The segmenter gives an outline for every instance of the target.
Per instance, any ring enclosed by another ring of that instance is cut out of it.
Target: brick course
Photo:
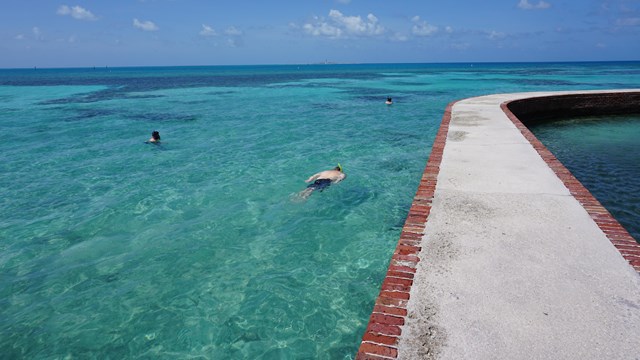
[[[397,346],[407,314],[406,306],[410,297],[410,292],[419,258],[424,231],[431,208],[431,204],[435,191],[437,178],[451,118],[451,110],[454,102],[447,106],[428,161],[401,233],[378,297],[357,354],[356,359],[363,360],[397,359]]]
[[[636,241],[627,231],[573,175],[535,136],[526,126],[514,112],[522,116],[525,121],[533,121],[536,115],[541,117],[542,111],[537,109],[545,109],[543,118],[556,118],[561,114],[568,116],[596,114],[623,114],[640,110],[640,93],[633,92],[629,93],[621,93],[562,95],[510,101],[501,104],[501,108],[513,123],[565,185],[572,195],[583,207],[607,237],[634,269],[640,273],[640,246]],[[552,110],[558,112],[551,116],[550,105]]]
[[[407,314],[407,306],[419,257],[422,241],[437,183],[437,179],[451,119],[452,108],[456,102],[452,102],[447,106],[428,161],[404,225],[394,253],[356,356],[357,360],[383,360],[394,359],[398,357],[397,345],[400,339]],[[572,115],[629,113],[630,109],[638,109],[637,103],[640,99],[640,93],[608,93],[601,96],[597,94],[567,96],[563,95],[515,100],[501,104],[501,108],[508,117],[580,203],[621,254],[636,270],[640,273],[640,246],[618,222],[548,149],[541,143],[510,109],[510,105],[528,117],[544,115],[547,119]]]

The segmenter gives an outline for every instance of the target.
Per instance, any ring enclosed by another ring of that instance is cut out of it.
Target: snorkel
[[[340,170],[338,171],[343,172],[342,166],[341,166],[339,162],[336,168],[338,169],[336,170]]]

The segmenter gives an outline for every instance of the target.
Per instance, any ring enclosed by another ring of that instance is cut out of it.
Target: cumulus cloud
[[[550,7],[551,5],[545,1],[541,0],[536,4],[532,4],[527,0],[520,0],[518,7],[525,10],[542,9],[546,9]]]
[[[330,10],[329,16],[338,24],[342,25],[350,34],[363,35],[378,35],[384,33],[384,28],[378,24],[378,19],[372,14],[367,14],[367,21],[365,21],[359,16],[346,16],[337,10]]]
[[[154,23],[150,21],[140,21],[136,18],[134,18],[133,21],[133,26],[144,31],[155,31],[159,30],[159,27]]]
[[[329,13],[329,19],[316,17],[313,23],[308,23],[303,25],[304,31],[314,36],[324,36],[332,38],[374,36],[384,34],[385,28],[378,24],[378,20],[376,16],[372,14],[367,15],[366,20],[359,16],[346,16],[339,11],[331,9]]]
[[[58,8],[57,13],[59,15],[66,16],[70,16],[78,20],[85,20],[92,21],[97,20],[97,17],[89,11],[79,6],[74,6],[70,7],[66,5],[63,5]]]
[[[227,46],[232,47],[242,47],[244,44],[243,35],[245,34],[241,30],[233,26],[230,26],[224,30],[223,33],[226,38],[226,42]]]
[[[232,38],[228,38],[227,41],[227,45],[234,48],[239,46],[240,45],[237,40]]]
[[[335,26],[329,25],[328,23],[320,21],[316,17],[317,23],[313,24],[308,23],[303,25],[304,31],[314,36],[325,36],[333,38],[338,38],[342,36],[342,30]]]
[[[225,34],[229,36],[239,36],[243,35],[242,31],[239,30],[233,26],[231,26],[225,30]]]
[[[205,24],[202,24],[202,29],[199,34],[202,36],[216,36],[217,34],[215,30],[211,27]]]
[[[502,39],[506,37],[506,34],[502,32],[492,31],[490,31],[487,35],[489,39],[494,40],[498,40]]]
[[[422,21],[418,15],[411,19],[414,24],[412,28],[412,33],[417,36],[430,36],[438,31],[437,27],[429,24],[425,21]]]
[[[409,41],[409,37],[406,35],[402,33],[394,33],[390,38],[391,41],[398,42],[404,42]]]

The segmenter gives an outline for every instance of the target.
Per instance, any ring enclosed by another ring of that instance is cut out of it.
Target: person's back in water
[[[331,185],[339,182],[345,179],[347,175],[342,172],[342,167],[338,164],[334,169],[322,171],[311,176],[304,182],[311,183],[305,190],[299,193],[302,198],[306,198],[310,196],[314,191],[318,190],[321,192]]]

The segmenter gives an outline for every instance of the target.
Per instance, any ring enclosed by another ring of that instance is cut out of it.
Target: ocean
[[[640,114],[620,116],[595,116],[556,120],[532,125],[528,127],[545,145],[625,228],[636,241],[640,242],[640,141]]]
[[[600,63],[432,64],[384,64],[52,69],[0,69],[0,352],[3,358],[200,359],[349,359],[354,357],[421,176],[446,105],[453,101],[483,94],[534,91],[640,88],[640,62]],[[580,158],[588,157],[589,148],[597,148],[603,168],[588,176],[602,192],[590,189],[601,202],[622,209],[624,224],[638,238],[638,137],[622,136],[640,128],[637,116],[620,121],[583,122],[596,127],[575,131],[565,123],[539,131],[542,142],[548,134],[551,151],[569,151],[561,160],[573,158],[571,150],[581,144],[586,130],[598,145],[579,147]],[[310,175],[341,164],[348,178],[303,200],[298,195]],[[615,187],[621,190],[607,200],[611,174],[629,172]],[[630,158],[632,164],[613,169],[607,154]],[[145,144],[154,130],[161,132],[161,144]],[[626,127],[614,138],[606,124]],[[635,181],[633,193],[626,181]],[[389,95],[395,104],[384,105]],[[589,167],[593,159],[577,165]]]

